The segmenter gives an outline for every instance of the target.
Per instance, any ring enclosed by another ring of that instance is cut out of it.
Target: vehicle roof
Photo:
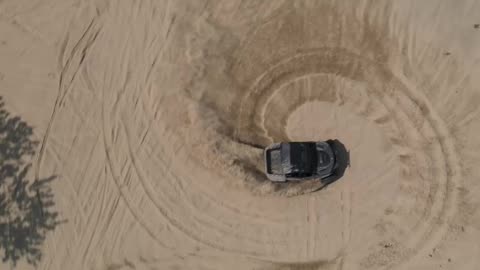
[[[307,173],[311,174],[316,172],[316,161],[317,157],[316,148],[316,144],[313,142],[292,142],[288,143],[281,143],[281,153],[284,172],[285,174],[292,173]]]

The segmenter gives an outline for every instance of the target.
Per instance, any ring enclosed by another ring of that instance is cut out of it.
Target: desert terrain
[[[0,269],[83,270],[172,269],[263,269],[268,270],[445,269],[480,270],[480,86],[480,0],[392,0],[388,1],[306,0],[241,1],[167,0],[82,0],[0,0],[0,257]],[[274,142],[339,139],[349,151],[350,165],[340,179],[325,187],[318,181],[288,184],[272,184],[263,173],[262,148]]]

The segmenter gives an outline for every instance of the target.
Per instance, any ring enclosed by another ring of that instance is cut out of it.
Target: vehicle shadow
[[[32,265],[37,265],[41,258],[41,247],[48,231],[54,230],[59,223],[58,218],[58,213],[53,210],[54,202],[53,192],[49,186],[56,176],[51,176],[47,178],[28,181],[27,176],[31,167],[31,161],[39,142],[32,140],[33,129],[19,117],[13,117],[4,108],[3,99],[0,95],[0,248],[4,253],[2,259],[3,263],[10,263],[14,268],[20,259],[24,259]]]
[[[336,140],[331,140],[332,144],[332,147],[335,153],[336,159],[337,168],[335,170],[334,174],[328,177],[321,180],[321,181],[324,185],[319,189],[323,189],[325,188],[332,183],[342,178],[348,166],[349,168],[350,166],[350,154],[343,143],[342,144],[339,140],[335,139]]]

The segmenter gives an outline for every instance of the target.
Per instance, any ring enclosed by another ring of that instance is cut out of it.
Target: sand
[[[31,163],[24,177],[29,185],[47,185],[53,196],[42,206],[56,221],[42,229],[36,258],[30,249],[0,264],[0,269],[82,270],[87,269],[343,269],[478,269],[480,262],[480,166],[480,25],[480,2],[472,0],[419,1],[413,0],[379,1],[202,1],[0,0],[0,95],[11,118],[17,116],[33,130],[30,140],[37,142],[34,153],[23,154],[19,167]],[[278,141],[339,139],[350,152],[350,165],[342,178],[323,189],[319,182],[273,185],[263,174],[262,147]],[[5,202],[14,205],[0,221],[3,225],[25,214],[12,198]]]

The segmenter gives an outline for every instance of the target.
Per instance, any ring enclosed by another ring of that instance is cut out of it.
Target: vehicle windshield
[[[281,151],[282,150],[278,149],[267,150],[267,161],[269,165],[268,169],[268,173],[279,175],[283,174],[282,161],[281,155]]]

